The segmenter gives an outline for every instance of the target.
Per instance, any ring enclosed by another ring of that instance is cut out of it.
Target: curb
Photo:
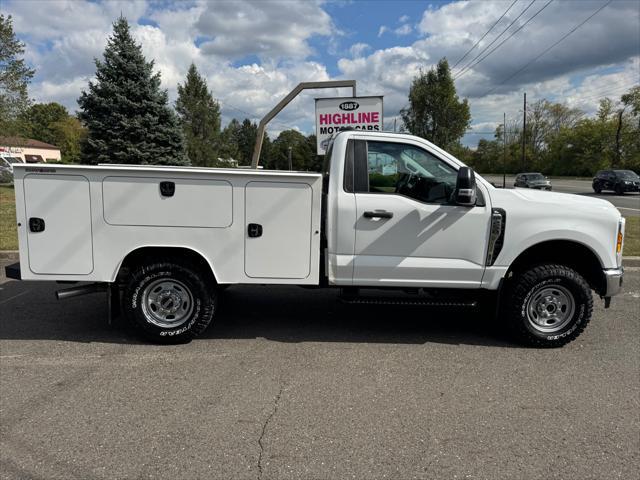
[[[640,256],[624,256],[623,259],[623,266],[626,267],[640,267]]]
[[[15,260],[15,261],[19,260],[19,252],[16,250],[6,250],[4,251],[0,250],[0,260]],[[628,267],[640,267],[640,256],[623,256],[623,266]]]

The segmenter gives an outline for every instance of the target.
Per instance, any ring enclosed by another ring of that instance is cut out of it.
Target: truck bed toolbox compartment
[[[225,180],[157,177],[107,176],[102,183],[105,222],[111,225],[136,226],[223,228],[231,225],[233,216],[232,193],[232,184]]]
[[[92,225],[89,181],[84,175],[42,174],[27,174],[24,179],[25,207],[27,240],[29,256],[29,269],[36,274],[85,275],[93,271]]]
[[[245,234],[245,274],[253,278],[303,279],[309,276],[311,269],[313,194],[311,186],[306,183],[253,181],[246,184],[245,192],[245,222],[247,226],[252,225],[254,230]]]

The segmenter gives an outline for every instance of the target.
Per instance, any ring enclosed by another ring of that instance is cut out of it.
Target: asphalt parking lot
[[[598,195],[593,191],[591,180],[583,180],[577,179],[563,178],[561,179],[551,179],[552,186],[554,191],[562,193],[569,193],[588,196],[596,198],[600,198],[608,201],[618,208],[622,215],[626,217],[633,216],[640,216],[640,195],[637,193],[626,193],[623,195],[618,195],[613,192],[602,192]],[[502,186],[503,177],[499,175],[487,175],[483,177],[499,186]],[[513,188],[514,176],[506,176],[506,184],[507,188]]]
[[[334,291],[278,287],[232,288],[225,292],[216,323],[200,338],[187,345],[164,347],[139,343],[120,322],[111,326],[106,323],[106,298],[99,294],[58,302],[52,297],[57,284],[0,280],[0,416],[1,426],[0,471],[2,479],[221,478],[227,479],[308,478],[367,478],[574,479],[635,478],[640,470],[640,327],[640,268],[628,270],[624,292],[606,313],[599,300],[591,325],[578,340],[559,350],[538,350],[518,347],[501,334],[499,327],[474,313],[436,311],[423,308],[340,304]]]

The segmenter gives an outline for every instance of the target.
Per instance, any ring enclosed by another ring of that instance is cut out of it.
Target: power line
[[[580,100],[586,100],[598,98],[603,98],[608,95],[618,92],[622,90],[626,90],[638,85],[638,83],[632,83],[625,86],[620,86],[612,89],[608,89],[604,90],[599,93],[593,94],[593,89],[588,96],[584,97],[580,97]]]
[[[508,37],[500,43],[475,63],[467,68],[467,70],[458,74],[455,78],[459,78],[466,73],[472,68],[478,65],[499,48],[522,29],[536,17],[551,4],[554,0],[550,0],[522,25],[517,29]]]
[[[536,0],[532,0],[508,26],[501,32],[471,60],[464,66],[460,69],[458,73],[454,75],[454,78],[462,72],[466,70],[473,62],[481,56],[505,33],[506,33],[513,24],[534,4]]]
[[[491,93],[495,90],[501,85],[510,80],[516,76],[552,49],[563,41],[573,33],[601,11],[614,0],[609,0],[583,21],[568,32],[557,41],[550,46],[511,75],[500,82],[491,89],[481,96],[485,96]]]
[[[491,31],[500,21],[510,10],[515,4],[519,0],[514,0],[513,2],[507,9],[489,29],[485,33],[457,62],[453,65],[452,69],[455,69],[458,64],[467,57],[468,54],[475,49],[478,45]]]
[[[219,99],[218,98],[218,102],[224,107],[225,106],[232,109],[244,114],[247,115],[249,119],[257,118],[257,116],[248,112],[237,107],[236,107],[225,100]]]

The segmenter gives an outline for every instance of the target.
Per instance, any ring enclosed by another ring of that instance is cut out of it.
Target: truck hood
[[[608,201],[587,196],[525,189],[491,189],[490,194],[492,207],[503,209],[506,214],[506,225],[504,245],[510,246],[502,252],[496,261],[496,265],[510,265],[519,253],[534,245],[548,241],[564,240],[579,243],[586,246],[596,254],[604,268],[614,268],[618,266],[616,251],[616,236],[622,217],[618,210]]]
[[[496,189],[491,192],[492,199],[495,199],[495,206],[505,208],[508,212],[510,203],[515,201],[520,204],[525,204],[528,208],[537,210],[540,213],[553,211],[554,213],[571,212],[578,212],[582,215],[597,217],[604,215],[611,215],[620,216],[618,210],[608,201],[583,195],[542,191],[525,189]]]

